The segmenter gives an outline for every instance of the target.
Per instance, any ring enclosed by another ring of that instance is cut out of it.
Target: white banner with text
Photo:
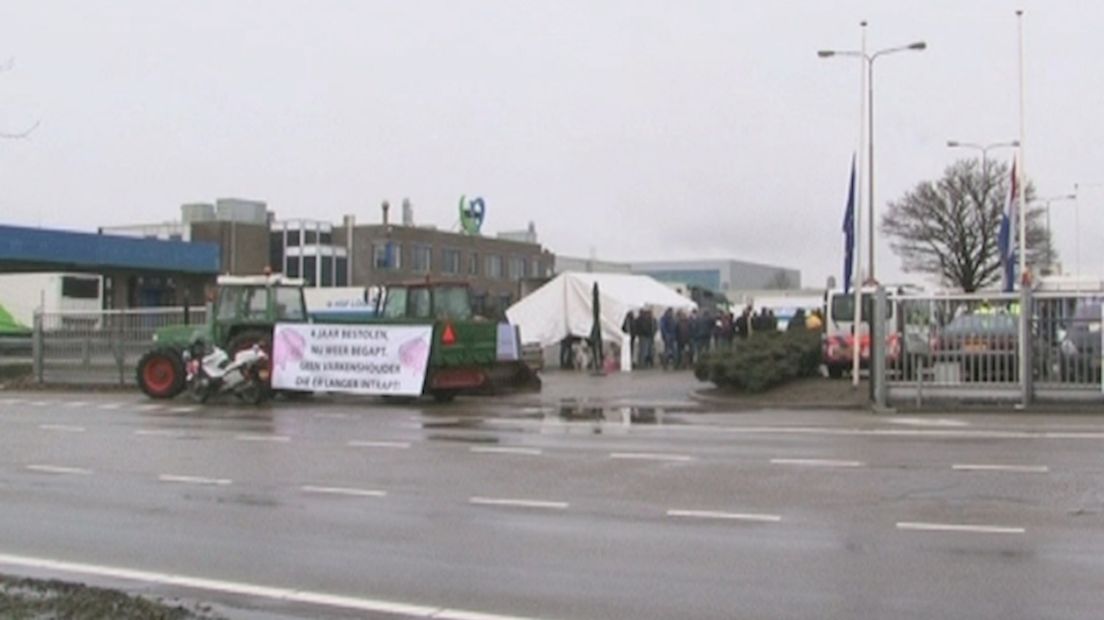
[[[276,389],[322,392],[339,392],[372,395],[396,395],[415,396],[421,394],[429,358],[433,326],[312,324],[279,324],[275,325],[272,349],[272,386]]]

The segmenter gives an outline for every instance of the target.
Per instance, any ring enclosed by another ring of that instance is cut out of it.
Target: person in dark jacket
[[[692,336],[693,340],[692,349],[692,362],[699,360],[704,353],[710,349],[714,321],[711,314],[704,311],[700,313],[692,313]]]
[[[664,346],[663,357],[663,365],[664,369],[675,363],[676,359],[677,327],[677,322],[672,309],[668,308],[661,317],[660,322],[660,331]]]
[[[675,364],[676,368],[680,369],[685,367],[689,364],[691,355],[691,344],[692,332],[690,319],[685,312],[680,310],[677,315],[676,324],[676,357]]]
[[[806,317],[804,309],[798,308],[789,322],[787,326],[787,331],[793,331],[804,330],[806,329],[805,325]]]
[[[639,351],[639,365],[644,368],[650,368],[654,366],[654,348],[656,329],[656,321],[650,309],[644,307],[637,316],[635,329],[637,334],[637,344]]]
[[[625,316],[621,328],[623,333],[630,337],[630,362],[635,363],[638,347],[637,343],[636,320],[631,309]]]

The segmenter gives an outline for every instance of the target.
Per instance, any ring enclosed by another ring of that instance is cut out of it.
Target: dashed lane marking
[[[1023,534],[1026,532],[1025,528],[1019,527],[1014,527],[990,525],[979,525],[932,523],[920,522],[897,522],[896,527],[900,530],[923,531],[952,532],[975,533],[1006,534]]]
[[[165,408],[165,406],[160,404],[147,404],[145,405],[141,405],[134,408],[138,411],[147,412],[160,410]]]
[[[224,478],[214,478],[185,475],[161,474],[158,478],[161,482],[204,485],[225,486],[232,484],[232,480]]]
[[[780,515],[748,513],[737,513],[713,511],[693,510],[679,510],[673,509],[666,512],[667,516],[672,517],[697,518],[702,519],[729,520],[755,522],[779,522],[783,519]]]
[[[115,410],[120,409],[123,405],[123,403],[106,403],[97,407],[98,409],[105,410]]]
[[[173,437],[182,437],[183,435],[181,432],[167,429],[139,429],[134,431],[134,435],[139,436]]]
[[[78,433],[82,433],[86,431],[85,427],[81,426],[58,424],[40,424],[39,429],[47,431]]]
[[[471,504],[494,506],[551,509],[563,510],[570,506],[567,502],[541,500],[521,499],[493,498],[475,496],[468,499]]]
[[[32,464],[25,466],[27,470],[43,473],[66,475],[89,475],[92,473],[90,469],[42,464]]]
[[[85,401],[69,401],[64,404],[64,407],[69,408],[76,408],[88,406],[89,403]]]
[[[382,448],[403,449],[407,449],[411,447],[411,442],[388,441],[354,440],[347,443],[348,447],[367,448]]]
[[[810,459],[788,458],[775,458],[770,460],[770,464],[818,467],[861,467],[865,464],[861,461],[825,459]]]
[[[234,437],[235,441],[248,442],[260,442],[283,443],[287,443],[291,441],[290,436],[276,435],[267,435],[241,434]]]
[[[615,452],[610,454],[610,459],[635,460],[669,461],[674,462],[684,462],[691,461],[692,457],[687,455],[654,453],[641,453]]]
[[[273,587],[256,584],[148,571],[128,568],[5,554],[0,554],[0,564],[67,574],[117,579],[221,593],[361,612],[443,620],[531,620],[535,619],[408,603],[339,595],[314,591]]]
[[[378,490],[361,489],[353,488],[305,485],[301,487],[301,491],[309,493],[327,494],[362,497],[382,497],[386,496],[386,492]]]
[[[201,408],[193,405],[194,406],[182,406],[170,408],[169,411],[172,413],[189,413],[197,411]]]
[[[953,464],[952,469],[956,471],[987,471],[1006,472],[1029,473],[1048,473],[1049,469],[1047,465],[1018,465],[996,464]]]
[[[53,404],[52,402],[48,401],[32,401],[27,404],[36,407],[44,407]]]
[[[534,448],[512,447],[484,446],[474,446],[470,447],[470,452],[477,453],[508,454],[513,455],[541,455],[543,450]]]

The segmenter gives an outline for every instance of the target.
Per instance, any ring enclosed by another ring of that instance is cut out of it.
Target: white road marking
[[[6,554],[0,554],[0,565],[13,566],[38,570],[178,587],[243,596],[364,612],[441,620],[536,620],[532,618],[492,614],[466,610],[332,594],[322,592],[273,587],[250,583],[210,579],[191,576],[126,568]]]
[[[264,435],[243,434],[234,436],[235,441],[250,442],[262,442],[287,443],[292,439],[288,436],[276,435]]]
[[[232,483],[232,479],[220,478],[212,478],[195,476],[183,475],[161,474],[158,478],[161,482],[207,485],[226,486]]]
[[[1048,473],[1049,469],[1047,466],[1019,465],[980,464],[953,464],[952,469],[958,471],[997,471],[1008,472],[1031,473]]]
[[[182,432],[164,429],[139,429],[134,431],[134,435],[141,436],[173,437],[182,437]]]
[[[867,428],[788,426],[750,426],[638,425],[633,427],[636,432],[724,433],[758,435],[763,434],[798,435],[901,437],[931,439],[961,438],[966,439],[1053,439],[1104,440],[1104,432],[1075,431],[979,430],[971,429]],[[542,421],[524,420],[514,420],[507,418],[488,418],[485,422],[507,425],[541,425]]]
[[[985,525],[946,524],[918,522],[897,522],[896,527],[901,530],[955,532],[986,533],[1015,534],[1024,534],[1026,530],[1024,528],[1016,527]]]
[[[65,407],[70,408],[75,408],[84,407],[90,404],[84,401],[71,401],[64,404]]]
[[[672,509],[667,511],[667,516],[674,517],[681,517],[711,519],[732,520],[758,522],[780,522],[782,518],[778,515],[747,513],[734,513],[713,511],[691,510],[676,510]]]
[[[189,413],[197,411],[201,408],[193,405],[194,406],[184,406],[174,407],[168,410],[172,413]]]
[[[861,461],[847,460],[817,459],[779,458],[770,459],[770,464],[783,465],[810,466],[811,467],[861,467],[865,464]]]
[[[141,411],[151,411],[160,410],[165,408],[165,406],[160,404],[147,404],[136,407],[136,410]]]
[[[98,409],[105,410],[115,410],[120,409],[123,405],[123,403],[106,403],[99,406]]]
[[[387,441],[376,441],[354,440],[347,443],[349,447],[385,448],[406,449],[411,447],[411,442]]]
[[[59,474],[84,475],[89,475],[92,473],[90,469],[40,464],[33,464],[25,466],[28,470],[42,473]]]
[[[532,448],[512,447],[490,446],[471,446],[470,451],[474,453],[487,453],[502,454],[525,455],[541,455],[543,450]]]
[[[28,403],[29,405],[37,407],[43,407],[48,406],[52,404],[50,401],[33,401]]]
[[[480,497],[476,496],[469,499],[469,503],[480,505],[503,506],[533,508],[556,509],[566,509],[570,505],[566,502],[539,500],[516,499],[494,498]]]
[[[25,402],[23,399],[13,398],[8,398],[0,400],[0,404],[10,405],[15,404],[19,404]]]
[[[639,460],[673,461],[684,462],[692,460],[692,457],[686,455],[653,453],[629,453],[615,452],[610,454],[610,459]]]
[[[945,418],[919,418],[904,417],[900,418],[889,418],[885,420],[887,423],[924,427],[968,427],[969,423],[961,420]]]
[[[86,428],[81,426],[58,424],[40,424],[38,429],[49,431],[65,432],[78,433],[82,433],[86,431]]]
[[[317,412],[312,414],[312,417],[322,419],[347,419],[351,416],[346,413],[324,412]]]
[[[373,497],[382,497],[386,496],[386,492],[382,491],[340,487],[331,487],[306,485],[301,487],[302,491],[310,493],[330,494],[350,496]]]

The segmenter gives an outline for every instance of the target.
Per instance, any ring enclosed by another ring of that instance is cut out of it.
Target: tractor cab
[[[240,333],[247,331],[270,331],[276,322],[307,322],[308,316],[302,289],[304,281],[276,275],[266,276],[220,276],[218,280],[218,292],[208,320],[211,338],[217,343],[227,343]]]

